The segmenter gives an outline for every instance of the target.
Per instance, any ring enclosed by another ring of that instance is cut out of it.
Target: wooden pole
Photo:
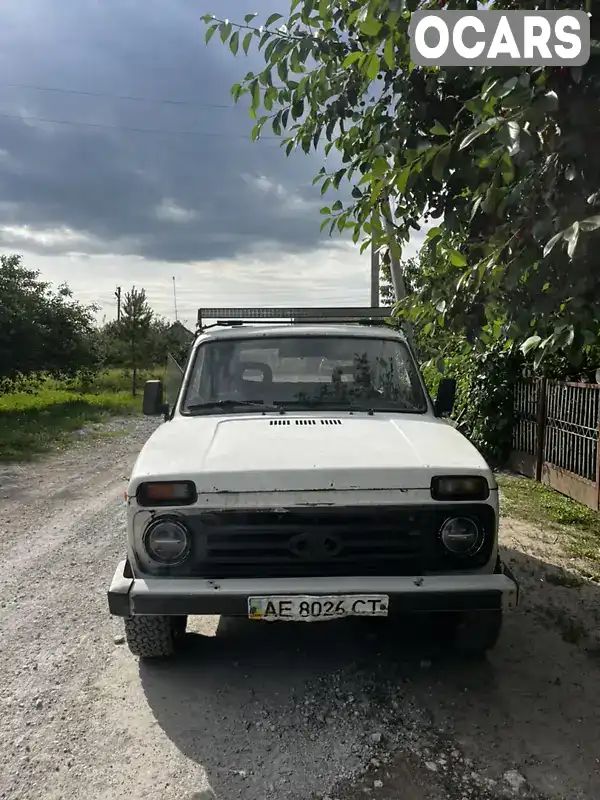
[[[384,220],[390,243],[389,254],[390,252],[390,273],[396,303],[407,296],[407,292],[401,265],[396,250],[391,246],[391,242],[395,240],[395,234],[392,219],[392,213],[391,204],[388,198],[384,203]],[[408,322],[403,322],[402,327],[410,344],[414,349],[414,338],[412,325]]]
[[[539,482],[541,481],[545,450],[545,435],[547,414],[546,409],[547,383],[546,377],[539,379],[539,387],[536,430],[536,450],[535,473],[535,480]]]
[[[371,307],[376,308],[380,306],[380,258],[374,242],[372,242],[371,249]]]

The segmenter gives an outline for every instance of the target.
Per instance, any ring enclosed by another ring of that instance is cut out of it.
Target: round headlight
[[[450,553],[457,555],[473,555],[481,546],[483,542],[483,537],[479,528],[475,522],[468,518],[452,518],[445,521],[440,531],[440,537],[443,544]]]
[[[191,546],[190,538],[186,527],[181,523],[175,520],[157,520],[150,525],[146,531],[144,539],[146,549],[151,558],[155,561],[166,564],[174,564],[179,563],[185,559],[189,553]]]

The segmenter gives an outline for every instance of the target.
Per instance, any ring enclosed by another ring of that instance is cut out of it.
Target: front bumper
[[[390,600],[390,613],[510,609],[517,606],[519,598],[519,585],[507,565],[501,565],[501,571],[495,574],[443,575],[416,577],[339,577],[235,579],[213,580],[194,578],[129,578],[125,576],[126,560],[119,563],[108,592],[109,612],[115,616],[125,617],[137,615],[205,615],[248,616],[248,597],[280,595],[317,595],[387,594]]]

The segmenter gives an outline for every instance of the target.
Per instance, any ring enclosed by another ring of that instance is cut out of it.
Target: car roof
[[[389,327],[381,326],[349,324],[319,324],[283,323],[281,324],[257,325],[243,325],[221,326],[205,329],[197,338],[197,343],[213,340],[292,337],[313,336],[335,336],[384,339],[406,342],[406,338],[403,332]]]

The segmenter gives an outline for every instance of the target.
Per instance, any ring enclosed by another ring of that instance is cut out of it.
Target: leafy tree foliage
[[[264,54],[265,68],[259,73],[250,72],[231,89],[234,100],[249,99],[254,140],[269,128],[282,138],[284,150],[323,151],[328,163],[315,178],[323,193],[351,183],[353,200],[346,205],[340,197],[322,210],[330,232],[351,230],[354,241],[397,249],[398,254],[424,221],[436,224],[426,235],[432,270],[398,311],[433,333],[443,330],[466,334],[471,347],[518,344],[534,355],[538,366],[543,356],[559,349],[574,357],[597,342],[600,323],[595,301],[600,289],[600,273],[594,269],[594,250],[600,244],[600,151],[594,143],[600,126],[600,67],[595,56],[582,68],[418,68],[411,62],[408,32],[411,12],[418,8],[477,9],[476,0],[448,0],[444,3],[413,0],[292,0],[289,15],[273,14],[259,28],[252,13],[237,23],[205,16],[207,42],[217,33],[233,54],[249,51],[254,42]],[[540,3],[494,0],[494,10],[538,8]],[[552,7],[591,10],[590,0],[555,0]],[[593,19],[593,35],[600,38]]]
[[[124,367],[132,370],[132,392],[137,390],[138,370],[166,364],[168,352],[182,365],[185,361],[193,334],[177,323],[173,324],[155,315],[147,301],[145,291],[134,287],[124,298],[121,321],[110,321],[98,328],[94,319],[98,307],[82,305],[73,299],[71,290],[65,284],[53,290],[50,284],[40,279],[39,272],[25,268],[20,255],[0,256],[0,392],[34,386],[36,377],[47,375],[63,379],[77,377],[79,383],[91,382],[100,369],[110,367]]]
[[[165,363],[169,352],[179,364],[184,364],[193,334],[177,323],[173,324],[153,314],[149,324],[143,328],[143,336],[136,349],[138,366],[145,369]],[[116,367],[131,367],[131,344],[129,327],[114,320],[106,323],[101,327],[100,336],[102,357],[105,364]]]
[[[147,362],[148,356],[147,346],[154,316],[154,312],[148,304],[145,290],[133,288],[124,295],[120,322],[116,322],[118,335],[115,340],[121,345],[123,358],[132,371],[132,393],[135,397],[137,391],[137,376],[140,366]]]
[[[0,389],[10,389],[22,379],[43,372],[59,377],[67,377],[83,371],[95,370],[99,362],[97,333],[94,326],[95,307],[82,305],[74,300],[68,286],[63,285],[53,290],[50,284],[41,280],[38,271],[27,269],[18,255],[4,256],[0,257]]]
[[[125,296],[120,320],[106,323],[100,331],[100,337],[103,363],[108,366],[120,366],[131,369],[132,377],[132,394],[137,394],[138,370],[152,368],[159,364],[166,364],[168,353],[180,364],[184,365],[193,335],[179,323],[173,324],[157,316],[148,303],[145,290],[133,287]]]
[[[494,467],[505,464],[511,449],[514,417],[514,392],[517,381],[522,377],[526,360],[517,345],[502,340],[490,342],[484,350],[474,349],[463,337],[448,329],[435,329],[428,323],[417,328],[414,342],[427,386],[432,396],[436,394],[440,379],[445,375],[457,380],[457,391],[453,422],[480,450]],[[434,268],[431,249],[423,248],[417,258],[404,260],[402,267],[407,289],[411,293],[418,292],[422,284],[428,281]],[[395,300],[390,278],[389,265],[384,258],[382,270],[382,297],[387,303]]]

